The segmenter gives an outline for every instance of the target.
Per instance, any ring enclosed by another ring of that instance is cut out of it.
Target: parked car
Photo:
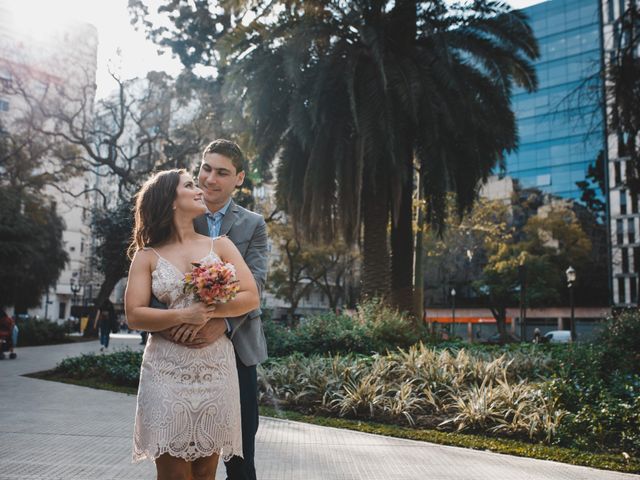
[[[571,331],[567,330],[556,330],[550,331],[545,333],[543,337],[544,341],[550,343],[571,343]]]

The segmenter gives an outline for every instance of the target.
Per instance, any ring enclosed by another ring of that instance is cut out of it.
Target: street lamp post
[[[456,319],[455,312],[455,302],[456,292],[455,288],[452,288],[450,292],[452,301],[452,337],[455,336]]]
[[[520,335],[521,341],[526,341],[526,331],[526,266],[523,264],[518,266],[518,272],[520,291]]]
[[[573,291],[576,278],[576,272],[574,268],[570,266],[566,271],[567,285],[569,290],[571,317],[570,332],[571,330],[571,340],[576,341],[575,315],[574,306],[574,293]]]
[[[72,278],[70,282],[70,288],[73,295],[72,300],[72,306],[74,306],[77,302],[77,295],[82,287],[77,282],[76,284],[75,279]]]

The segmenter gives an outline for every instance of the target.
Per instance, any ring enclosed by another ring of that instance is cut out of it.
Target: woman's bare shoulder
[[[132,259],[131,265],[134,266],[134,265],[141,268],[146,268],[150,270],[154,269],[158,254],[150,247],[146,247],[136,251]]]
[[[237,251],[237,249],[235,245],[228,236],[225,235],[214,238],[214,248],[219,257],[224,259],[225,255],[229,255],[230,252]]]

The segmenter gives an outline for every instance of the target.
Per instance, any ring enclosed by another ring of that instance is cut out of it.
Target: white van
[[[567,330],[556,330],[554,331],[550,331],[544,334],[545,342],[552,343],[571,343],[571,331]]]

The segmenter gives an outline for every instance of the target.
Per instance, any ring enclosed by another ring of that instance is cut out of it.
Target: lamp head
[[[570,266],[566,271],[566,275],[568,284],[570,285],[574,283],[576,279],[576,272],[574,268]]]

